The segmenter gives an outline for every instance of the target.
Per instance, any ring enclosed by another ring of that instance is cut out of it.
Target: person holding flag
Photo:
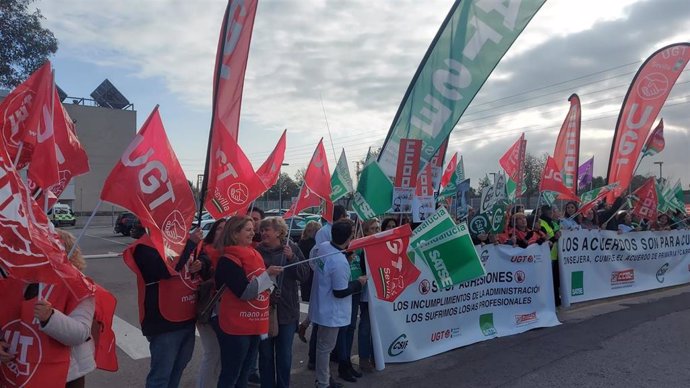
[[[565,204],[563,217],[561,217],[559,221],[560,223],[559,225],[561,230],[577,230],[581,229],[580,222],[581,218],[581,214],[578,214],[578,203],[574,201],[570,201]]]
[[[547,205],[543,205],[540,210],[539,223],[541,231],[545,234],[551,248],[551,253],[552,269],[554,289],[554,295],[556,306],[560,306],[561,305],[559,290],[560,283],[558,263],[558,245],[557,247],[558,240],[561,234],[560,230],[560,226],[558,222],[552,218],[553,214],[551,206]]]
[[[151,355],[150,370],[146,379],[146,387],[177,387],[186,366],[191,359],[194,348],[196,312],[196,289],[200,280],[196,274],[203,270],[202,260],[189,260],[201,239],[200,229],[190,233],[183,251],[172,264],[167,259],[163,259],[151,238],[140,224],[135,224],[130,232],[130,237],[138,239],[123,252],[123,258],[126,264],[136,275],[138,291],[139,317],[142,333],[147,338]]]
[[[259,339],[269,333],[269,298],[276,276],[282,272],[282,267],[278,266],[265,267],[263,257],[251,246],[254,235],[254,220],[248,216],[237,216],[228,219],[216,248],[222,252],[215,273],[215,281],[218,292],[222,292],[218,307],[218,315],[212,318],[211,322],[218,338],[221,356],[221,371],[217,387],[238,387],[243,388],[247,386],[250,369],[254,366],[254,358],[250,356],[255,353],[259,345]]]
[[[318,328],[315,366],[316,372],[316,388],[337,388],[343,385],[330,381],[329,354],[335,348],[340,328],[345,327],[350,323],[352,306],[352,295],[360,292],[367,279],[366,275],[360,276],[357,280],[351,281],[351,267],[343,251],[347,248],[354,235],[354,224],[351,220],[343,219],[333,223],[331,230],[332,240],[323,242],[312,249],[311,258],[316,258],[312,262],[312,268],[314,272],[314,278],[310,297],[309,318]]]

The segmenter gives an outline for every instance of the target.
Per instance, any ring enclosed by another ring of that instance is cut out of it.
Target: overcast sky
[[[344,146],[351,165],[363,157],[368,147],[380,147],[410,80],[453,1],[449,0],[261,0],[258,6],[245,83],[240,126],[240,144],[257,168],[271,151],[283,128],[289,128],[285,171],[291,174],[308,163],[317,141],[324,136],[331,170],[335,167],[322,102],[337,155]],[[673,42],[690,41],[690,0],[617,1],[551,0],[542,7],[484,85],[452,134],[447,161],[456,150],[464,156],[467,175],[476,179],[499,169],[497,160],[524,130],[528,152],[535,154],[552,153],[558,132],[569,107],[568,95],[578,93],[582,102],[582,125],[581,162],[595,155],[595,175],[605,175],[617,116],[625,93],[641,62],[657,49]],[[211,108],[212,73],[225,0],[160,0],[142,1],[40,0],[36,3],[46,18],[44,24],[53,31],[60,44],[54,63],[57,83],[71,96],[86,97],[106,77],[136,106],[139,126],[157,103],[173,147],[190,180],[203,171]],[[664,161],[664,176],[682,178],[685,188],[689,184],[690,140],[688,133],[690,126],[690,69],[684,70],[660,115],[665,121],[666,150],[642,163],[637,173],[658,174],[654,161]]]

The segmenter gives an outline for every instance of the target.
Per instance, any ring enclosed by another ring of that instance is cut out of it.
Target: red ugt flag
[[[51,78],[44,78],[36,94],[31,113],[26,122],[26,132],[23,140],[24,146],[31,150],[31,159],[28,171],[28,177],[41,188],[48,188],[59,181],[57,156],[56,155],[54,129],[54,101],[57,95],[51,73]]]
[[[658,200],[655,182],[655,177],[649,177],[643,185],[636,190],[633,194],[638,199],[632,211],[632,213],[636,215],[641,219],[645,219],[655,221],[657,217]]]
[[[580,200],[571,190],[564,185],[562,177],[555,160],[549,155],[544,169],[539,189],[541,191],[551,191],[559,193],[561,198],[579,202]]]
[[[178,256],[184,248],[196,208],[192,191],[181,167],[168,141],[158,110],[157,105],[106,179],[100,198],[104,200],[123,207],[136,214],[144,227],[148,228],[151,239],[166,263],[171,264],[169,258]]]
[[[49,194],[48,204],[47,208],[51,208],[60,196],[73,177],[87,173],[90,169],[86,152],[81,145],[76,135],[73,121],[57,97],[57,91],[55,91],[54,102],[54,116],[53,125],[55,145],[55,152],[58,165],[59,180],[47,189],[53,195]],[[37,201],[39,204],[43,204],[44,198],[47,192],[44,190]]]
[[[226,130],[221,128],[213,133],[213,138],[211,148],[212,160],[209,166],[208,193],[206,197],[204,206],[215,219],[225,217],[248,207],[250,203],[262,194],[266,189],[260,178],[255,172],[250,162],[235,140]]]
[[[63,282],[78,301],[93,294],[92,285],[69,261],[59,238],[54,232],[44,212],[30,196],[27,188],[14,167],[5,149],[0,146],[0,278],[7,276],[29,283],[48,283],[52,284]]]
[[[561,173],[564,185],[574,193],[577,193],[578,183],[579,151],[580,145],[581,113],[580,100],[577,94],[572,94],[569,98],[570,104],[570,108],[560,130],[554,150],[553,157]]]
[[[329,222],[332,222],[332,212],[333,204],[330,198],[331,189],[329,167],[323,143],[323,138],[319,142],[305,173],[304,182],[296,202],[293,206],[283,217],[288,218],[306,208],[314,206],[320,206],[322,201],[326,202],[325,212],[321,215]]]
[[[227,131],[233,139],[237,139],[238,136],[241,102],[246,68],[254,20],[258,1],[254,0],[229,0],[222,23],[218,46],[214,80],[212,133],[223,130]]]
[[[409,223],[405,225],[369,236],[354,240],[349,245],[348,250],[364,249],[366,256],[366,263],[370,281],[373,282],[379,299],[392,302],[411,284],[415,282],[421,273],[417,267],[407,258],[407,250],[412,232]]]
[[[451,159],[443,173],[443,175],[441,181],[441,186],[444,187],[449,183],[452,175],[455,170],[457,163],[457,153],[455,153]]]
[[[21,155],[16,166],[17,170],[26,167],[31,159],[33,142],[22,144],[29,135],[28,118],[38,115],[41,110],[36,108],[35,102],[38,94],[46,92],[45,88],[52,89],[52,78],[51,65],[48,60],[25,81],[14,89],[0,104],[1,135],[2,141],[11,161],[15,162],[21,144]]]
[[[509,176],[517,184],[516,193],[521,193],[524,174],[524,168],[526,144],[523,133],[520,137],[503,156],[499,159],[499,163]]]
[[[279,178],[282,164],[284,160],[284,156],[286,148],[286,131],[285,129],[274,150],[262,165],[256,172],[264,184],[267,189],[275,185]]]
[[[663,132],[664,126],[662,118],[657,126],[650,135],[642,149],[643,156],[652,156],[663,151],[665,146],[665,142]]]

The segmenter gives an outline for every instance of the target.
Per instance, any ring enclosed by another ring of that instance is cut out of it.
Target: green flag
[[[393,188],[393,184],[383,172],[376,161],[372,160],[370,164],[366,165],[362,171],[359,180],[357,188],[353,196],[353,208],[361,220],[366,220],[388,212],[391,207]]]
[[[508,177],[506,185],[507,197],[509,202],[513,202],[516,198],[516,193],[517,185],[515,181],[514,181],[509,177]],[[524,194],[526,192],[527,188],[525,184],[522,185],[522,190],[520,194],[520,196]]]
[[[409,242],[408,254],[409,258],[414,262],[414,248],[422,242],[423,242],[423,236],[430,236],[437,235],[455,226],[451,216],[445,208],[441,207],[436,213],[429,217],[414,230]]]
[[[344,149],[343,149],[331,179],[331,188],[332,186],[331,200],[336,201],[345,196],[353,191],[353,186]]]
[[[557,192],[549,191],[543,191],[542,194],[542,198],[545,204],[549,206],[553,206],[557,198],[558,194]]]
[[[471,280],[485,275],[485,270],[472,242],[466,223],[459,224],[438,234],[428,232],[418,237],[422,241],[414,248],[417,256],[423,259],[429,267],[440,288],[445,288]]]
[[[423,140],[420,170],[431,160],[441,145],[448,137],[475,96],[500,60],[546,0],[537,0],[507,3],[503,1],[462,1],[456,0],[425,55],[407,90],[390,128],[379,159],[382,168],[388,176],[395,176],[400,141],[404,138]]]

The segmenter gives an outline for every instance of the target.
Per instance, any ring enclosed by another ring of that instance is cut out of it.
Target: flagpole
[[[99,199],[99,200],[91,214],[86,223],[80,232],[73,245],[69,253],[68,252],[68,257],[70,257],[73,253],[77,247],[79,242],[85,233],[86,230],[90,224],[97,211],[102,203],[102,199]]]
[[[532,230],[533,228],[533,231],[536,225],[537,217],[537,213],[539,210],[539,208],[541,200],[542,193],[540,190],[538,197],[537,205],[533,211],[534,215],[533,220]]]
[[[15,169],[17,169],[17,165],[20,158],[21,153],[23,149],[24,142],[20,140],[19,144],[16,157],[15,156],[14,165]]]
[[[55,93],[55,70],[53,69],[51,73],[52,75],[52,83],[51,102],[51,106],[50,115],[51,125],[55,124],[54,123],[54,107],[55,103],[54,99]],[[43,189],[44,199],[45,197],[43,209],[44,207],[44,212],[47,213],[48,211],[48,197],[47,192]],[[55,140],[54,132],[53,133],[53,140],[54,138]],[[59,172],[58,170],[58,174],[59,176]]]
[[[325,120],[330,142],[331,142],[331,146],[334,158],[335,163],[337,164],[338,160],[335,150],[329,125],[327,118],[322,96],[321,91],[320,94],[320,99]]]
[[[605,225],[615,217],[617,212],[622,210],[627,207],[628,203],[627,200],[626,200],[618,209],[614,211],[612,215],[603,223],[601,223],[601,225]],[[627,199],[628,198],[628,196],[624,197]]]

